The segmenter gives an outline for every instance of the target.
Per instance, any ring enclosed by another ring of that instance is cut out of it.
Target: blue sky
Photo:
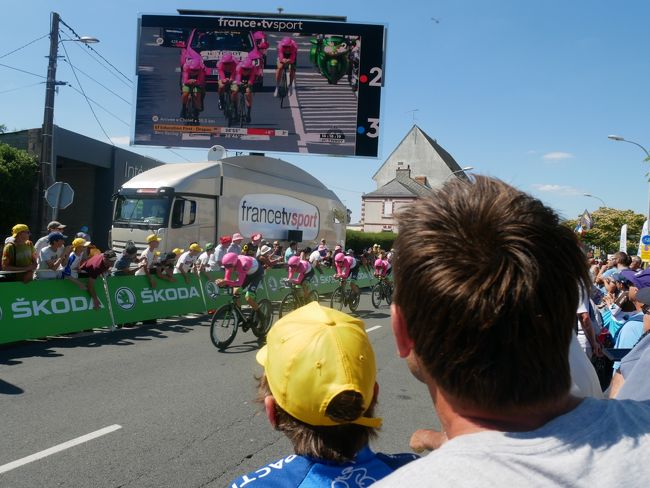
[[[387,23],[388,32],[379,159],[308,157],[286,154],[277,155],[314,174],[335,191],[358,220],[362,193],[376,189],[371,177],[415,122],[454,156],[461,166],[473,166],[476,173],[495,176],[539,197],[565,217],[574,217],[584,209],[595,210],[602,202],[582,195],[594,194],[611,207],[647,213],[649,188],[644,152],[634,145],[607,140],[607,134],[619,134],[650,149],[650,64],[648,30],[650,2],[637,0],[615,2],[599,0],[548,1],[494,0],[428,0],[397,3],[389,0],[334,2],[288,1],[266,2],[251,0],[244,4],[249,11],[268,12],[281,5],[287,13],[344,15],[352,22]],[[3,2],[1,56],[49,32],[50,11],[58,11],[65,22],[81,35],[92,35],[102,41],[93,47],[130,78],[134,79],[137,13],[175,13],[177,8],[215,9],[215,1],[132,1],[25,0],[21,2]],[[41,78],[0,66],[0,120],[9,130],[39,127],[43,121],[44,87]],[[55,102],[55,124],[106,142],[83,97],[70,87],[61,87]],[[128,101],[133,101],[133,90],[98,65],[80,46],[66,43],[71,62]],[[45,76],[49,41],[46,37],[15,53],[1,58],[0,63]],[[124,122],[131,122],[132,106],[84,76],[79,76],[86,93]],[[204,159],[202,150],[144,148],[140,146],[132,150],[169,162]],[[96,113],[109,136],[117,143],[127,142],[131,127],[96,107]],[[69,66],[61,59],[56,79],[75,82]]]

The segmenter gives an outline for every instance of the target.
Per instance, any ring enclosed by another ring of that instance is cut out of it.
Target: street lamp
[[[53,159],[53,131],[54,109],[55,89],[57,85],[61,85],[66,83],[56,81],[56,73],[58,53],[60,16],[57,12],[52,12],[50,39],[50,49],[48,59],[48,66],[46,84],[46,89],[42,133],[41,155],[40,159],[41,163],[41,179],[43,187],[43,191],[56,181],[56,163]],[[96,38],[88,36],[83,36],[76,39],[71,39],[71,41],[80,42],[87,44],[96,43],[100,41]],[[42,211],[40,222],[41,226],[45,229],[45,223],[47,212],[47,208],[44,202],[41,207]],[[56,218],[57,209],[53,209],[53,218]],[[48,163],[50,167],[48,172],[47,169]]]
[[[650,159],[650,153],[645,147],[638,143],[633,141],[628,140],[621,136],[617,135],[608,135],[609,139],[614,141],[625,142],[636,145],[643,150],[649,161]],[[647,220],[646,232],[650,232],[650,190],[649,192],[648,209],[648,213],[646,214]]]
[[[604,205],[602,206],[606,208],[607,206],[603,199],[597,196],[587,193],[583,193],[584,196],[596,199],[600,201],[600,202]]]
[[[446,181],[456,174],[462,173],[466,171],[470,171],[474,169],[474,167],[472,166],[467,166],[455,171],[454,171],[447,176],[445,180]]]

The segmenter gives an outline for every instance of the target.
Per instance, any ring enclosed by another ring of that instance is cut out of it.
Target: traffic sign
[[[48,204],[54,209],[64,209],[72,204],[74,197],[74,191],[68,183],[62,182],[56,182],[49,187],[48,187],[45,193],[45,198]]]
[[[646,245],[650,245],[650,235],[644,235],[642,238],[642,244]]]

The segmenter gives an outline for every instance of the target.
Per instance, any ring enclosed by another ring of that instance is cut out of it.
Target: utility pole
[[[42,187],[40,192],[41,202],[41,217],[40,222],[43,231],[46,227],[46,224],[49,219],[50,213],[49,208],[44,199],[44,192],[50,185],[54,183],[56,176],[56,163],[53,159],[53,126],[57,60],[58,54],[59,32],[59,25],[60,17],[57,12],[52,12],[51,17],[50,46],[45,98],[44,113],[41,137],[41,154],[40,159],[41,165],[41,183]]]

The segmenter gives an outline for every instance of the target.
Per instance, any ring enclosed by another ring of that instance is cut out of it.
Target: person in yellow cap
[[[150,234],[146,239],[148,246],[141,253],[139,257],[139,263],[145,265],[134,274],[140,276],[146,275],[148,279],[151,288],[156,288],[156,283],[151,272],[156,258],[156,250],[159,246],[161,238],[155,234]]]
[[[294,453],[235,480],[227,486],[242,487],[253,481],[256,487],[340,486],[345,487],[366,487],[418,457],[413,454],[387,455],[373,452],[367,445],[381,423],[381,419],[374,416],[377,392],[375,356],[362,321],[349,315],[313,302],[281,318],[269,331],[266,345],[257,354],[257,361],[265,368],[259,387],[259,396],[271,426],[287,435],[293,446]]]
[[[80,281],[78,279],[78,271],[81,264],[84,261],[86,240],[83,238],[75,238],[72,242],[71,246],[72,250],[71,251],[62,265],[62,277],[72,282],[84,291],[88,288]]]
[[[37,266],[36,252],[34,246],[29,240],[30,234],[29,227],[24,224],[17,224],[12,229],[12,240],[7,242],[3,248],[2,261],[2,270],[9,273],[5,274],[4,281],[20,281],[27,282],[33,280],[33,273]]]
[[[183,252],[176,263],[174,270],[174,274],[181,274],[188,285],[190,280],[189,274],[193,269],[197,261],[198,257],[202,252],[203,250],[198,243],[194,242],[189,246],[187,251]]]

